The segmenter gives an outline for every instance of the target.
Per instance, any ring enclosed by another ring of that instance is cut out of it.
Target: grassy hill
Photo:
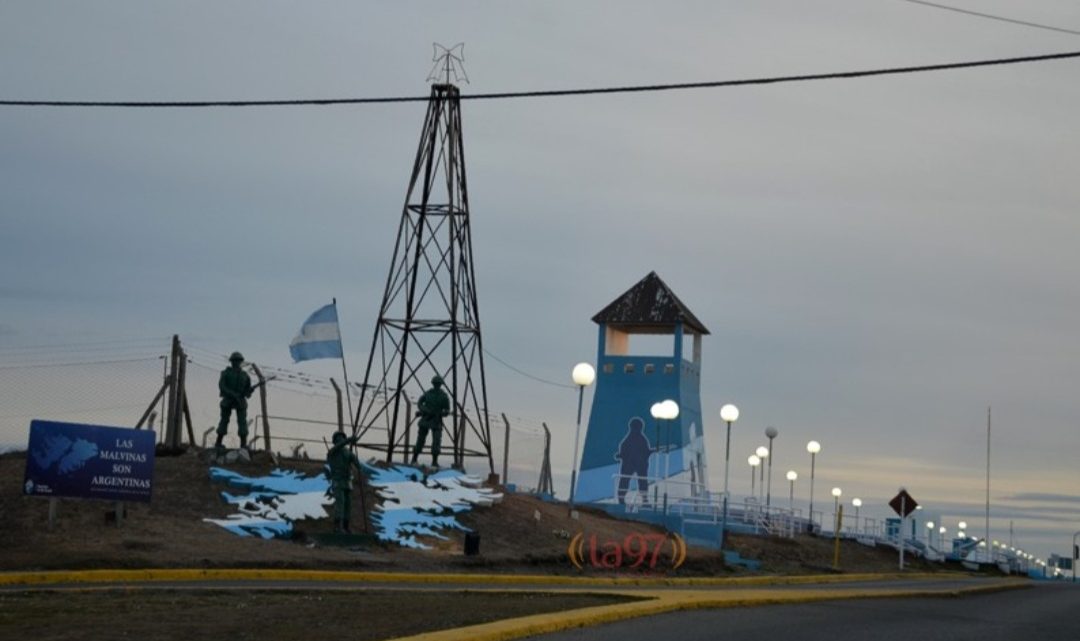
[[[266,540],[235,535],[202,519],[224,517],[235,511],[219,497],[228,486],[211,482],[206,459],[193,449],[185,455],[156,459],[152,504],[127,504],[128,514],[120,527],[107,523],[106,514],[114,509],[114,503],[61,499],[55,528],[48,530],[48,501],[22,495],[26,452],[8,452],[0,457],[0,570],[177,567],[267,567],[432,572],[464,571],[580,574],[567,557],[568,534],[596,534],[599,540],[622,540],[631,533],[663,533],[661,529],[641,523],[614,519],[602,512],[582,509],[578,521],[570,518],[564,505],[545,502],[527,495],[507,494],[502,502],[488,508],[478,508],[460,518],[465,525],[481,534],[480,556],[463,555],[463,532],[449,532],[449,540],[428,539],[434,550],[420,551],[379,544],[350,548],[316,545],[314,535],[332,531],[331,519],[297,521],[291,540]],[[744,557],[762,560],[762,573],[797,574],[831,572],[833,541],[803,535],[794,539],[732,536],[729,544]],[[895,552],[843,541],[840,570],[844,572],[887,572],[896,570]],[[680,576],[726,576],[743,571],[725,566],[718,551],[690,548],[684,565],[674,573]],[[275,467],[269,457],[261,452],[251,462],[227,466],[246,475],[263,475]],[[314,475],[321,472],[321,462],[289,461],[281,465]],[[359,491],[354,494],[354,519],[360,521]],[[368,510],[377,502],[369,488],[364,494]],[[662,562],[653,573],[664,573]],[[602,571],[587,568],[584,572],[594,574]],[[363,530],[359,521],[353,530]]]

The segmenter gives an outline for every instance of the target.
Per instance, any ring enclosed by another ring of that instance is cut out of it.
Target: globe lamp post
[[[812,440],[807,443],[806,449],[811,455],[810,499],[809,505],[808,520],[811,532],[813,528],[814,483],[815,479],[815,468],[816,456],[821,450],[821,444],[816,441]]]
[[[839,517],[839,500],[842,495],[842,490],[838,486],[831,489],[831,493],[834,498],[834,523],[838,533],[840,528]]]
[[[794,485],[798,477],[797,471],[790,470],[786,473],[786,477],[789,482],[790,486],[789,499],[789,509],[793,511],[793,507]]]
[[[576,478],[578,466],[578,457],[583,396],[585,388],[592,384],[595,380],[595,370],[591,364],[582,362],[576,365],[572,371],[572,380],[579,389],[579,400],[577,410],[577,417],[572,465],[572,474],[569,501],[569,509],[572,513],[574,507],[574,499],[576,487]]]
[[[730,439],[732,424],[737,421],[739,414],[738,408],[733,404],[725,404],[720,411],[720,417],[726,424],[725,468],[724,481],[724,492],[722,514],[722,523],[720,544],[722,549],[726,539],[726,530],[728,514],[729,486]]]
[[[757,498],[756,494],[755,483],[758,467],[762,461],[760,457],[755,454],[753,454],[748,457],[747,461],[751,468],[751,496],[755,499]]]
[[[773,455],[773,442],[778,434],[778,430],[772,426],[768,426],[765,430],[765,434],[768,439],[768,451],[769,455],[768,462],[768,482],[766,490],[766,508],[771,507],[771,474],[774,456]]]
[[[765,462],[770,456],[770,449],[764,446],[759,446],[754,453],[761,459],[761,466],[759,476],[759,492],[762,496],[761,497],[763,500],[765,491],[764,474],[766,465]]]

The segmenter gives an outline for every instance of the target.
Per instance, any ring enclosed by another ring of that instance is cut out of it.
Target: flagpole
[[[335,296],[332,300],[335,310],[335,316],[338,320],[339,342],[342,346],[342,353],[341,357],[343,372],[344,382],[349,412],[350,425],[353,424],[354,417],[353,414],[353,409],[351,401],[351,395],[349,382],[344,354],[343,344],[341,340],[341,333],[340,328],[341,324],[337,313],[336,298]]]

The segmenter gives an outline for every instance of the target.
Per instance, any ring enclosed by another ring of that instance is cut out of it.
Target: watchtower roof
[[[685,328],[701,335],[708,335],[709,331],[653,270],[640,281],[603,309],[592,318],[594,322],[638,333],[663,333],[667,329],[672,328],[681,321]]]

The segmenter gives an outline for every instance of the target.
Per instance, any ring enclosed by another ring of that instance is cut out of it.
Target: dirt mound
[[[48,530],[48,501],[21,494],[26,452],[0,454],[0,570],[175,567],[263,567],[411,571],[474,571],[579,574],[567,556],[569,538],[580,532],[603,541],[624,541],[629,534],[663,534],[663,529],[641,523],[614,519],[600,511],[585,508],[572,520],[565,504],[545,502],[529,495],[506,494],[503,501],[489,508],[478,508],[460,517],[462,524],[480,534],[480,556],[464,556],[464,532],[448,531],[448,540],[425,539],[434,549],[420,551],[379,544],[351,549],[315,545],[314,535],[332,531],[331,519],[298,521],[292,540],[264,540],[253,537],[240,537],[202,519],[223,518],[234,511],[219,495],[228,486],[210,481],[206,457],[194,449],[183,455],[156,459],[152,504],[127,503],[127,515],[121,527],[106,523],[106,514],[115,508],[111,502],[61,499],[55,528]],[[732,547],[745,557],[762,560],[762,572],[790,574],[828,571],[832,562],[832,542],[805,536],[793,540],[732,536]],[[841,570],[853,572],[892,571],[896,566],[895,554],[845,541],[841,557]],[[717,551],[691,548],[677,575],[726,575],[740,571],[726,567]],[[226,466],[247,476],[264,475],[276,466],[268,455],[259,453],[252,462]],[[282,466],[310,474],[321,474],[321,461],[282,461]],[[377,499],[365,484],[364,504],[370,509]],[[360,492],[354,493],[354,518],[359,522]],[[640,572],[664,573],[662,562],[653,571],[644,566]]]

